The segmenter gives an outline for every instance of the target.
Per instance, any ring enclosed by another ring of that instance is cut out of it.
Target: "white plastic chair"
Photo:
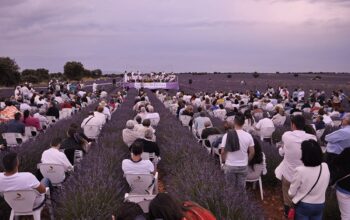
[[[148,213],[149,212],[149,208],[150,202],[154,199],[156,195],[131,195],[128,193],[126,193],[124,197],[124,201],[128,201],[130,202],[137,203],[142,209],[144,213]]]
[[[81,150],[75,150],[74,155],[74,164],[79,163],[80,163],[83,158],[83,151]]]
[[[57,186],[60,187],[62,183],[65,179],[65,170],[63,165],[57,164],[45,164],[41,163],[36,166],[40,169],[41,175],[42,173],[43,177],[48,178],[53,186]]]
[[[305,108],[304,107],[303,112],[308,113],[312,112],[311,111],[311,108]]]
[[[131,189],[132,190],[128,194],[135,195],[150,195],[157,194],[158,192],[158,171],[155,175],[151,174],[124,174],[125,177]]]
[[[340,120],[334,120],[333,123],[333,127],[339,127],[341,125],[342,121]]]
[[[33,190],[20,190],[16,191],[12,191],[4,192],[4,198],[11,208],[10,220],[14,220],[16,216],[21,216],[32,215],[34,218],[34,220],[40,220],[41,218],[41,212],[44,206],[43,205],[35,210],[33,210],[36,197],[38,196],[38,192],[37,192]],[[50,215],[51,219],[53,219],[53,214],[51,208],[52,207],[49,207]],[[47,187],[46,192],[49,198],[50,194],[48,189]]]
[[[3,132],[2,137],[6,140],[7,146],[11,147],[15,147],[19,146],[19,145],[24,143],[27,139],[26,137],[19,133],[4,133]],[[19,139],[23,142],[22,143],[18,143],[18,139]]]
[[[261,200],[265,199],[264,198],[263,193],[262,180],[260,175],[258,179],[248,180],[245,181],[247,182],[252,182],[254,184],[257,182],[259,183],[259,185]],[[255,185],[253,185],[254,188]]]
[[[181,122],[183,126],[188,127],[189,127],[189,124],[192,118],[191,116],[185,115],[181,115],[180,114],[179,119]]]
[[[234,121],[235,116],[228,116],[226,119],[227,122],[229,122],[233,123]]]
[[[26,126],[25,129],[25,136],[29,138],[33,138],[37,136],[38,134],[38,132],[36,128],[32,126]]]
[[[89,138],[90,139],[97,139],[99,135],[101,130],[100,126],[92,125],[85,125],[83,129],[84,131],[85,136]]]
[[[151,126],[153,127],[157,127],[159,123],[160,119],[161,118],[150,118]]]
[[[226,111],[224,111],[220,109],[213,111],[213,113],[215,117],[220,119],[221,121],[225,121],[226,115]]]
[[[61,110],[60,113],[60,119],[64,119],[70,117],[72,114],[72,109],[70,108],[65,108]]]
[[[46,117],[48,120],[49,125],[51,125],[57,122],[59,120],[54,116],[46,116]]]
[[[293,112],[292,115],[295,116],[299,115],[303,115],[303,113],[298,111],[297,112]]]

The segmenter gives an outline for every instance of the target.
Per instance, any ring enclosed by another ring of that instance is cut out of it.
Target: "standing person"
[[[293,203],[288,194],[288,192],[293,176],[296,167],[303,165],[301,158],[302,153],[301,150],[301,143],[306,140],[317,140],[316,136],[311,134],[306,133],[304,130],[306,126],[304,116],[298,115],[291,118],[291,131],[285,132],[282,137],[283,144],[279,149],[280,154],[284,157],[282,161],[276,169],[275,172],[276,178],[282,181],[282,188],[284,207],[285,216],[287,216],[289,212],[290,207],[292,207]]]
[[[234,129],[230,129],[223,137],[221,145],[222,150],[221,154],[224,165],[225,176],[227,183],[233,184],[237,190],[245,191],[245,187],[246,179],[248,172],[248,163],[253,157],[255,152],[254,147],[254,141],[251,135],[247,132],[242,129],[245,121],[245,116],[241,113],[237,113],[234,120]]]
[[[313,140],[307,140],[302,142],[301,147],[302,155],[301,159],[303,163],[303,165],[296,168],[291,183],[290,188],[288,192],[294,204],[297,204],[295,210],[295,220],[322,220],[324,205],[325,207],[325,196],[326,190],[328,186],[330,178],[330,173],[327,164],[322,162],[323,160],[323,154],[321,148],[317,142]]]

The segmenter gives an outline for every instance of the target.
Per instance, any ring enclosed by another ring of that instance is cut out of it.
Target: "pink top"
[[[25,126],[30,127],[30,126],[34,127],[38,130],[41,130],[41,127],[40,122],[38,118],[35,118],[31,116],[29,116],[24,122],[23,118],[22,120],[25,125]]]

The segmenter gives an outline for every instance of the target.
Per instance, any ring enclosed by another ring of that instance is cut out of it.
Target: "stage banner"
[[[159,82],[141,83],[137,82],[135,83],[124,83],[124,87],[134,88],[138,89],[142,88],[151,89],[166,89],[179,90],[179,86],[178,82],[164,82],[166,83]]]

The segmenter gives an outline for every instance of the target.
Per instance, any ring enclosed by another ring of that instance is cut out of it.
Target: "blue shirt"
[[[344,149],[350,147],[350,125],[348,125],[343,128],[336,131],[330,134],[326,135],[325,139],[327,143],[328,142],[326,150],[330,153],[340,154]]]
[[[20,121],[13,120],[9,121],[6,125],[6,132],[9,133],[19,133],[24,134],[25,132],[25,127],[24,123],[23,123]]]

